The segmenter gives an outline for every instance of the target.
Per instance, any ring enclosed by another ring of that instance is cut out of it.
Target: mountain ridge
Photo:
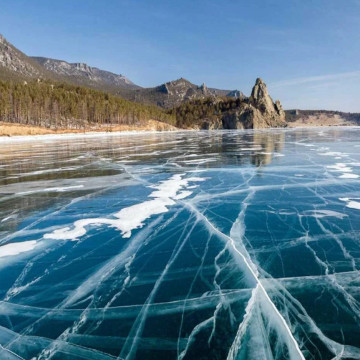
[[[199,86],[192,83],[188,80],[182,77],[181,78],[164,83],[155,87],[136,89],[129,100],[144,102],[159,106],[167,109],[175,107],[185,102],[197,99],[204,99],[210,97],[216,98],[217,97],[232,97],[245,98],[245,96],[240,90],[222,90],[214,88],[208,88],[205,83]]]
[[[8,75],[12,74],[17,78],[25,77],[23,78],[43,78],[50,77],[53,75],[48,72],[40,65],[18,49],[8,41],[6,39],[3,35],[0,34],[0,65],[1,75]]]
[[[187,80],[182,78],[164,83],[157,86],[144,88],[134,83],[124,75],[115,73],[97,68],[81,62],[71,63],[64,60],[54,59],[46,57],[34,56],[28,56],[22,52],[0,35],[0,74],[5,79],[16,78],[23,81],[29,78],[34,78],[47,79],[66,82],[99,90],[110,92],[123,98],[132,101],[155,105],[165,108],[169,108],[180,105],[183,102],[196,99],[203,99],[207,97],[237,97],[241,98],[245,96],[240,90],[224,90],[213,88],[208,88],[204,83],[201,85],[196,85]]]
[[[63,76],[71,78],[76,78],[80,79],[84,77],[91,81],[97,82],[97,83],[117,87],[133,89],[140,88],[140,86],[136,85],[130,80],[122,74],[117,74],[91,66],[85,63],[77,62],[79,63],[71,63],[64,60],[52,59],[53,58],[32,56],[30,58],[32,59],[49,71],[57,74]]]
[[[319,125],[360,124],[360,114],[348,115],[327,112],[301,111],[301,115],[293,114],[289,111],[284,112],[279,101],[274,102],[268,93],[266,85],[261,79],[257,79],[250,96],[245,96],[240,90],[222,90],[214,88],[208,88],[206,84],[196,85],[183,77],[154,87],[143,88],[135,84],[122,74],[117,74],[91,66],[85,63],[70,63],[66,61],[42,57],[30,57],[22,52],[0,35],[0,80],[6,81],[13,80],[25,86],[29,82],[28,89],[22,88],[24,98],[18,100],[24,102],[23,106],[38,106],[27,102],[26,93],[35,92],[34,84],[30,85],[29,81],[41,83],[46,82],[44,90],[54,109],[47,108],[49,116],[57,112],[58,100],[53,98],[47,86],[52,89],[57,88],[60,95],[73,96],[75,91],[78,97],[89,93],[81,89],[77,90],[76,86],[102,91],[103,95],[91,93],[99,102],[103,108],[100,116],[103,123],[114,117],[109,106],[108,93],[134,103],[162,107],[162,114],[150,109],[141,108],[128,104],[126,111],[119,105],[118,119],[131,119],[135,122],[142,117],[141,112],[152,114],[171,122],[173,114],[181,126],[206,129],[255,128],[285,126]],[[94,113],[84,97],[75,106],[82,108],[77,110],[72,109],[70,113],[76,115]],[[34,112],[29,107],[22,116],[27,117]],[[6,107],[6,120],[12,114]],[[60,90],[62,83],[74,86],[64,86],[65,91]],[[64,110],[62,122],[69,112]],[[5,85],[6,91],[12,94],[13,89],[8,89]],[[136,111],[131,113],[131,105]],[[4,106],[9,107],[5,100]]]

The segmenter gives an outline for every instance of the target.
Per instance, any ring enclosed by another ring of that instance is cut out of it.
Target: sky
[[[360,0],[128,0],[46,0],[0,0],[0,32],[14,45],[28,55],[49,57],[74,62],[84,62],[102,69],[123,74],[140,86],[149,87],[182,77],[194,83],[224,89],[238,89],[249,95],[257,77],[261,77],[267,84],[272,98],[280,99],[285,109],[324,109],[360,112]]]

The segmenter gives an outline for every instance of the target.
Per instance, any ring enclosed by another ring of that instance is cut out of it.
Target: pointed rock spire
[[[266,84],[263,82],[261,78],[257,78],[251,94],[250,100],[253,106],[257,107],[260,111],[265,112],[272,112],[275,110],[273,101],[269,95],[268,92]]]
[[[201,83],[203,84],[200,86],[201,91],[202,89],[203,94],[207,95],[206,94],[208,93],[208,89],[205,83]]]

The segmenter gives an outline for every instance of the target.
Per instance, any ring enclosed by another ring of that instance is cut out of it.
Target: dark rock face
[[[219,130],[223,129],[223,125],[221,120],[220,119],[212,120],[212,121],[205,119],[201,126],[201,130]]]
[[[227,113],[222,117],[222,121],[223,129],[250,129],[254,128],[255,109],[249,106],[245,106],[243,109],[232,112]]]
[[[160,93],[169,94],[169,90],[166,84],[163,84],[161,85],[157,88]]]

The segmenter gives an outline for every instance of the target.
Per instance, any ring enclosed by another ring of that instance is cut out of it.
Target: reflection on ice
[[[358,128],[291,130],[157,133],[126,136],[106,136],[46,139],[46,143],[10,141],[0,152],[0,358],[9,359],[226,359],[231,360],[250,359],[360,359],[360,301],[359,286],[360,247],[359,134]]]
[[[59,187],[54,187],[36,190],[32,190],[28,191],[18,192],[17,195],[25,195],[32,194],[38,192],[61,192],[73,190],[82,188],[85,186],[83,185],[77,185],[73,186]]]

